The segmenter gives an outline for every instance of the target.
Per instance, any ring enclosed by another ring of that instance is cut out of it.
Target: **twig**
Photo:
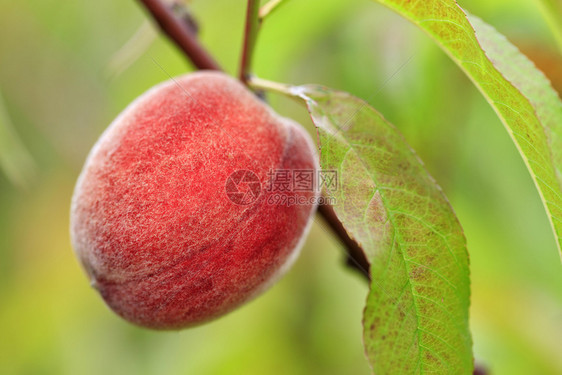
[[[184,24],[189,28],[193,35],[197,36],[199,30],[199,26],[197,22],[193,16],[186,3],[185,0],[173,0],[171,3],[170,8],[176,17],[183,20]]]
[[[248,0],[246,19],[244,40],[242,50],[239,77],[242,82],[247,85],[248,80],[251,68],[253,53],[257,39],[258,32],[260,27],[260,22],[258,17],[259,9],[259,0]]]
[[[361,247],[347,234],[347,232],[337,217],[333,209],[330,205],[320,205],[318,208],[318,212],[322,218],[337,236],[339,241],[345,246],[348,257],[347,264],[348,266],[357,270],[368,280],[370,280],[370,274],[369,272],[370,266]]]
[[[187,56],[196,68],[200,69],[215,70],[221,70],[219,65],[205,49],[201,46],[192,30],[189,29],[185,23],[176,17],[170,8],[160,0],[138,0],[147,10],[151,14],[153,19],[157,22],[161,29]]]
[[[241,56],[239,78],[244,84],[248,85],[248,82],[251,72],[252,61],[259,31],[264,20],[264,19],[282,4],[284,0],[271,0],[262,7],[259,7],[260,1],[258,0],[248,0],[247,5],[245,32]]]

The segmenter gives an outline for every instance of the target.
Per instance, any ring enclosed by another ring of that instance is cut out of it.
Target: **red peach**
[[[198,71],[157,85],[129,105],[107,129],[90,152],[75,189],[71,207],[71,235],[74,248],[93,285],[112,309],[126,320],[142,326],[158,329],[175,329],[196,325],[221,316],[262,292],[276,280],[295,259],[308,229],[315,206],[313,190],[287,192],[287,196],[300,197],[299,205],[276,204],[268,185],[271,172],[283,170],[316,171],[317,163],[312,142],[300,125],[276,114],[241,84],[223,73]]]

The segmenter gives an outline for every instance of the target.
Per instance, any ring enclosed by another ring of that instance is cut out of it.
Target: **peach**
[[[280,192],[267,182],[278,171],[316,171],[317,163],[313,143],[300,125],[275,113],[235,79],[219,72],[198,72],[182,76],[156,86],[137,99],[117,117],[96,143],[89,155],[76,185],[71,206],[71,235],[73,247],[91,282],[111,309],[130,322],[154,329],[177,329],[203,323],[227,313],[265,290],[284,273],[294,260],[305,237],[315,208],[316,188],[282,192],[299,204],[286,204],[269,198]]]

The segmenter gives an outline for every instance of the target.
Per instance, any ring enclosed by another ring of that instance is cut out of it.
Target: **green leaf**
[[[556,238],[557,244],[562,257],[562,211],[561,178],[562,162],[560,156],[562,151],[561,142],[560,100],[553,91],[549,83],[539,71],[506,40],[490,27],[480,20],[465,13],[454,0],[430,0],[413,2],[402,0],[376,0],[402,15],[430,35],[435,41],[462,69],[481,92],[496,112],[516,145],[530,172],[544,204]]]
[[[492,63],[515,88],[529,100],[535,111],[536,116],[544,128],[551,153],[553,165],[560,181],[562,174],[562,103],[556,92],[551,86],[549,80],[535,67],[533,63],[514,46],[508,42],[504,36],[497,32],[494,28],[475,16],[468,14],[468,18],[475,30],[479,43]]]
[[[3,102],[2,96],[0,93],[0,168],[12,183],[20,187],[26,187],[33,177],[35,170],[35,165],[30,155],[22,144],[13,127]]]
[[[421,161],[396,129],[368,104],[348,94],[314,86],[299,86],[290,91],[304,99],[318,132],[321,149],[320,162],[323,170],[335,170],[339,179],[338,189],[326,189],[326,193],[335,199],[334,210],[350,236],[358,242],[366,254],[371,266],[371,286],[364,314],[364,339],[367,356],[376,374],[410,374],[430,372],[457,374],[471,374],[473,366],[468,318],[470,296],[469,279],[469,265],[466,243],[460,224],[442,191],[425,169]]]

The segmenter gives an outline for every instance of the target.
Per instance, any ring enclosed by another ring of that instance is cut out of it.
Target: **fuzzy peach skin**
[[[314,204],[284,205],[268,202],[270,172],[277,170],[317,170],[317,162],[310,137],[297,123],[276,114],[237,81],[220,72],[198,72],[182,76],[156,86],[134,101],[107,129],[91,151],[76,185],[71,205],[71,235],[73,247],[92,284],[116,313],[134,324],[157,329],[177,329],[202,323],[225,314],[263,291],[283,273],[294,259],[305,236],[315,208]],[[251,170],[262,183],[259,198],[253,204],[237,205],[228,198],[225,187],[228,177],[237,170]],[[316,195],[313,191],[289,192],[307,200],[313,201]]]

